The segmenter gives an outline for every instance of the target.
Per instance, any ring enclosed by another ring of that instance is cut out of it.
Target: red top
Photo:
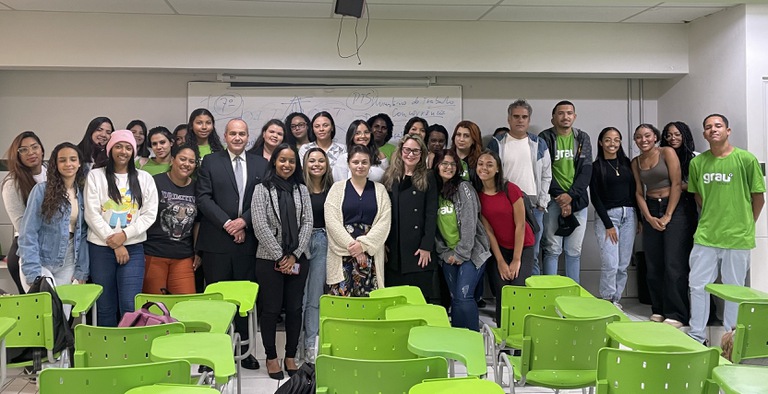
[[[489,222],[494,232],[496,238],[499,245],[506,249],[514,249],[515,241],[514,210],[512,204],[521,198],[523,194],[520,188],[512,182],[507,182],[507,196],[502,192],[498,192],[493,195],[489,195],[483,192],[479,193],[481,205],[481,213]],[[535,245],[535,237],[531,228],[526,222],[525,229],[524,246],[529,247]]]

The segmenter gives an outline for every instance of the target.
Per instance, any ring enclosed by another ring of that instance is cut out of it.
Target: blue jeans
[[[90,275],[93,282],[103,287],[103,292],[97,301],[98,317],[99,326],[114,327],[118,325],[119,319],[124,313],[135,311],[134,298],[142,290],[145,265],[144,253],[142,244],[126,245],[129,255],[128,263],[122,265],[118,264],[113,250],[109,247],[96,245],[89,242]]]
[[[443,263],[442,268],[451,296],[451,323],[453,327],[465,328],[476,331],[479,331],[479,314],[477,304],[474,297],[474,291],[485,269],[485,263],[478,269],[472,261],[466,261],[459,265],[454,265]]]
[[[579,284],[580,264],[580,257],[583,240],[587,224],[587,209],[585,208],[573,213],[580,225],[567,237],[556,236],[555,233],[558,228],[558,218],[561,214],[561,209],[553,198],[548,205],[547,211],[544,215],[544,234],[542,239],[544,271],[544,275],[553,275],[557,274],[558,262],[560,254],[565,252],[565,274]]]
[[[309,269],[308,276],[305,286],[303,305],[304,315],[304,339],[305,347],[314,347],[316,337],[319,331],[319,299],[323,292],[326,280],[326,265],[328,245],[327,235],[324,229],[313,229],[312,235],[310,240],[309,251],[311,256],[308,261]]]
[[[599,288],[600,298],[614,302],[619,302],[627,281],[627,269],[631,259],[635,237],[637,230],[637,220],[635,209],[631,207],[616,207],[606,211],[617,233],[618,243],[614,244],[611,240],[606,238],[607,230],[601,220],[596,220],[594,227],[596,237],[601,253],[601,274]]]
[[[540,275],[541,273],[539,261],[540,251],[541,245],[541,241],[544,230],[544,217],[545,213],[544,210],[536,208],[533,211],[535,219],[539,226],[539,231],[535,233],[535,243],[533,247],[534,258],[532,275]]]

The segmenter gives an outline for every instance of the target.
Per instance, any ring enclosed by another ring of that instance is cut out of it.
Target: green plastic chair
[[[370,393],[405,394],[415,385],[421,383],[424,379],[447,378],[447,363],[445,359],[440,357],[433,357],[403,360],[361,360],[344,358],[325,355],[319,355],[316,360],[316,393],[345,394]]]
[[[318,354],[323,354],[354,359],[377,360],[393,360],[418,358],[408,348],[408,339],[411,328],[419,326],[427,326],[426,321],[421,319],[395,320],[361,320],[326,318],[321,321],[320,329]]]
[[[203,386],[193,385],[158,384],[138,387],[128,390],[125,394],[219,394],[220,392],[212,388]]]
[[[577,284],[568,286],[548,287],[504,286],[501,293],[501,321],[497,323],[497,328],[493,328],[484,323],[482,331],[486,339],[486,346],[492,357],[494,370],[498,369],[497,361],[501,351],[508,348],[521,349],[523,345],[523,327],[525,315],[533,314],[556,317],[558,316],[555,306],[555,299],[560,296],[576,296],[580,294],[580,288]]]
[[[738,365],[721,365],[715,367],[712,371],[712,380],[718,385],[720,390],[726,394],[765,394],[766,388],[766,383],[768,380],[768,369],[764,366]],[[719,390],[713,390],[713,394],[719,394]]]
[[[396,286],[381,288],[371,291],[369,295],[372,298],[377,298],[397,296],[405,296],[408,304],[421,305],[425,305],[427,303],[420,288],[415,286],[404,285],[402,286]]]
[[[51,295],[47,293],[33,293],[22,295],[7,295],[0,297],[0,317],[7,317],[16,321],[15,327],[8,331],[5,340],[7,348],[24,348],[33,347],[44,348],[47,352],[47,357],[43,357],[42,361],[56,363],[56,356],[53,352],[54,344],[54,338]],[[34,365],[32,360],[28,361],[6,364],[7,369],[21,368]],[[64,367],[65,356],[61,355],[59,366]]]
[[[461,378],[435,379],[427,379],[411,388],[408,394],[464,394],[468,393],[477,394],[504,394],[503,389],[496,383],[488,380],[480,379],[476,377],[465,377]]]
[[[529,277],[525,281],[525,285],[528,287],[551,288],[558,287],[567,287],[575,285],[579,286],[580,290],[580,296],[590,298],[594,298],[594,296],[572,279],[566,276],[556,275],[534,275]]]
[[[737,323],[733,339],[733,346],[732,359],[733,363],[737,364],[746,359],[763,358],[768,357],[768,301],[757,302],[747,301],[739,304],[737,319]]]
[[[564,319],[556,317],[533,315],[527,315],[524,320],[523,337],[523,345],[520,355],[510,357],[505,353],[501,354],[499,367],[496,374],[497,383],[501,385],[504,365],[509,369],[508,376],[512,393],[515,393],[513,375],[521,387],[527,382],[532,384],[557,390],[582,388],[583,393],[586,387],[595,386],[598,354],[601,348],[609,346],[611,342],[605,328],[610,322],[619,321],[616,315],[587,319]]]
[[[40,393],[66,393],[89,394],[124,393],[132,388],[160,383],[188,384],[190,380],[190,363],[181,359],[176,361],[158,362],[150,364],[144,364],[89,368],[47,368],[40,373],[39,380]]]
[[[664,393],[687,394],[715,394],[719,392],[710,379],[712,375],[713,368],[717,366],[719,357],[717,349],[711,348],[688,352],[657,352],[604,348],[599,351],[597,373],[597,394],[631,394]]]
[[[8,333],[15,327],[16,323],[14,319],[6,317],[2,317],[0,320],[0,388],[4,385],[7,373],[6,367],[7,361],[5,338]]]
[[[421,305],[407,304],[405,305],[396,305],[388,308],[385,312],[386,318],[389,320],[407,319],[420,318],[427,321],[428,325],[442,327],[452,327],[445,308],[439,305],[427,304]]]
[[[194,300],[224,300],[222,293],[207,293],[187,294],[179,295],[175,294],[171,295],[155,294],[140,293],[135,296],[135,310],[139,311],[145,303],[150,301],[155,302],[162,302],[169,311],[172,310],[176,303],[183,301]],[[160,315],[162,312],[154,306],[150,308],[150,312]]]
[[[407,298],[404,296],[397,296],[376,298],[364,297],[343,297],[327,295],[320,296],[319,313],[320,319],[328,318],[370,320],[386,320],[386,308],[395,305],[402,305],[407,303]]]
[[[80,368],[102,367],[151,363],[150,352],[152,342],[155,338],[167,335],[186,332],[183,323],[177,322],[176,323],[139,327],[122,327],[118,328],[91,326],[81,324],[75,327],[75,351],[73,357],[74,366]]]
[[[223,300],[204,300],[197,299],[177,302],[170,311],[172,317],[185,324],[186,326],[191,325],[195,326],[194,330],[187,327],[187,332],[217,332],[234,334],[232,323],[234,317],[237,312],[237,305]],[[204,327],[208,329],[195,329],[198,327]]]

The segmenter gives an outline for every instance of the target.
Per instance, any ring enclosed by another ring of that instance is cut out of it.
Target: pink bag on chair
[[[154,302],[150,301],[145,303],[140,310],[133,312],[126,313],[122,318],[118,326],[119,327],[132,327],[149,326],[177,322],[175,318],[171,317],[170,313],[165,305],[161,302]],[[149,311],[149,308],[154,305],[162,311],[163,315],[157,315]]]

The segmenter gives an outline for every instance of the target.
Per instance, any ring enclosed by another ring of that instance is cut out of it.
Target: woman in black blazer
[[[392,205],[391,231],[387,243],[389,249],[387,262],[385,266],[385,286],[410,285],[419,287],[427,300],[437,302],[439,297],[436,273],[437,265],[433,258],[438,200],[436,181],[433,175],[426,167],[427,148],[422,138],[416,135],[405,135],[400,142],[397,149],[392,156],[392,162],[381,181],[390,193]]]

